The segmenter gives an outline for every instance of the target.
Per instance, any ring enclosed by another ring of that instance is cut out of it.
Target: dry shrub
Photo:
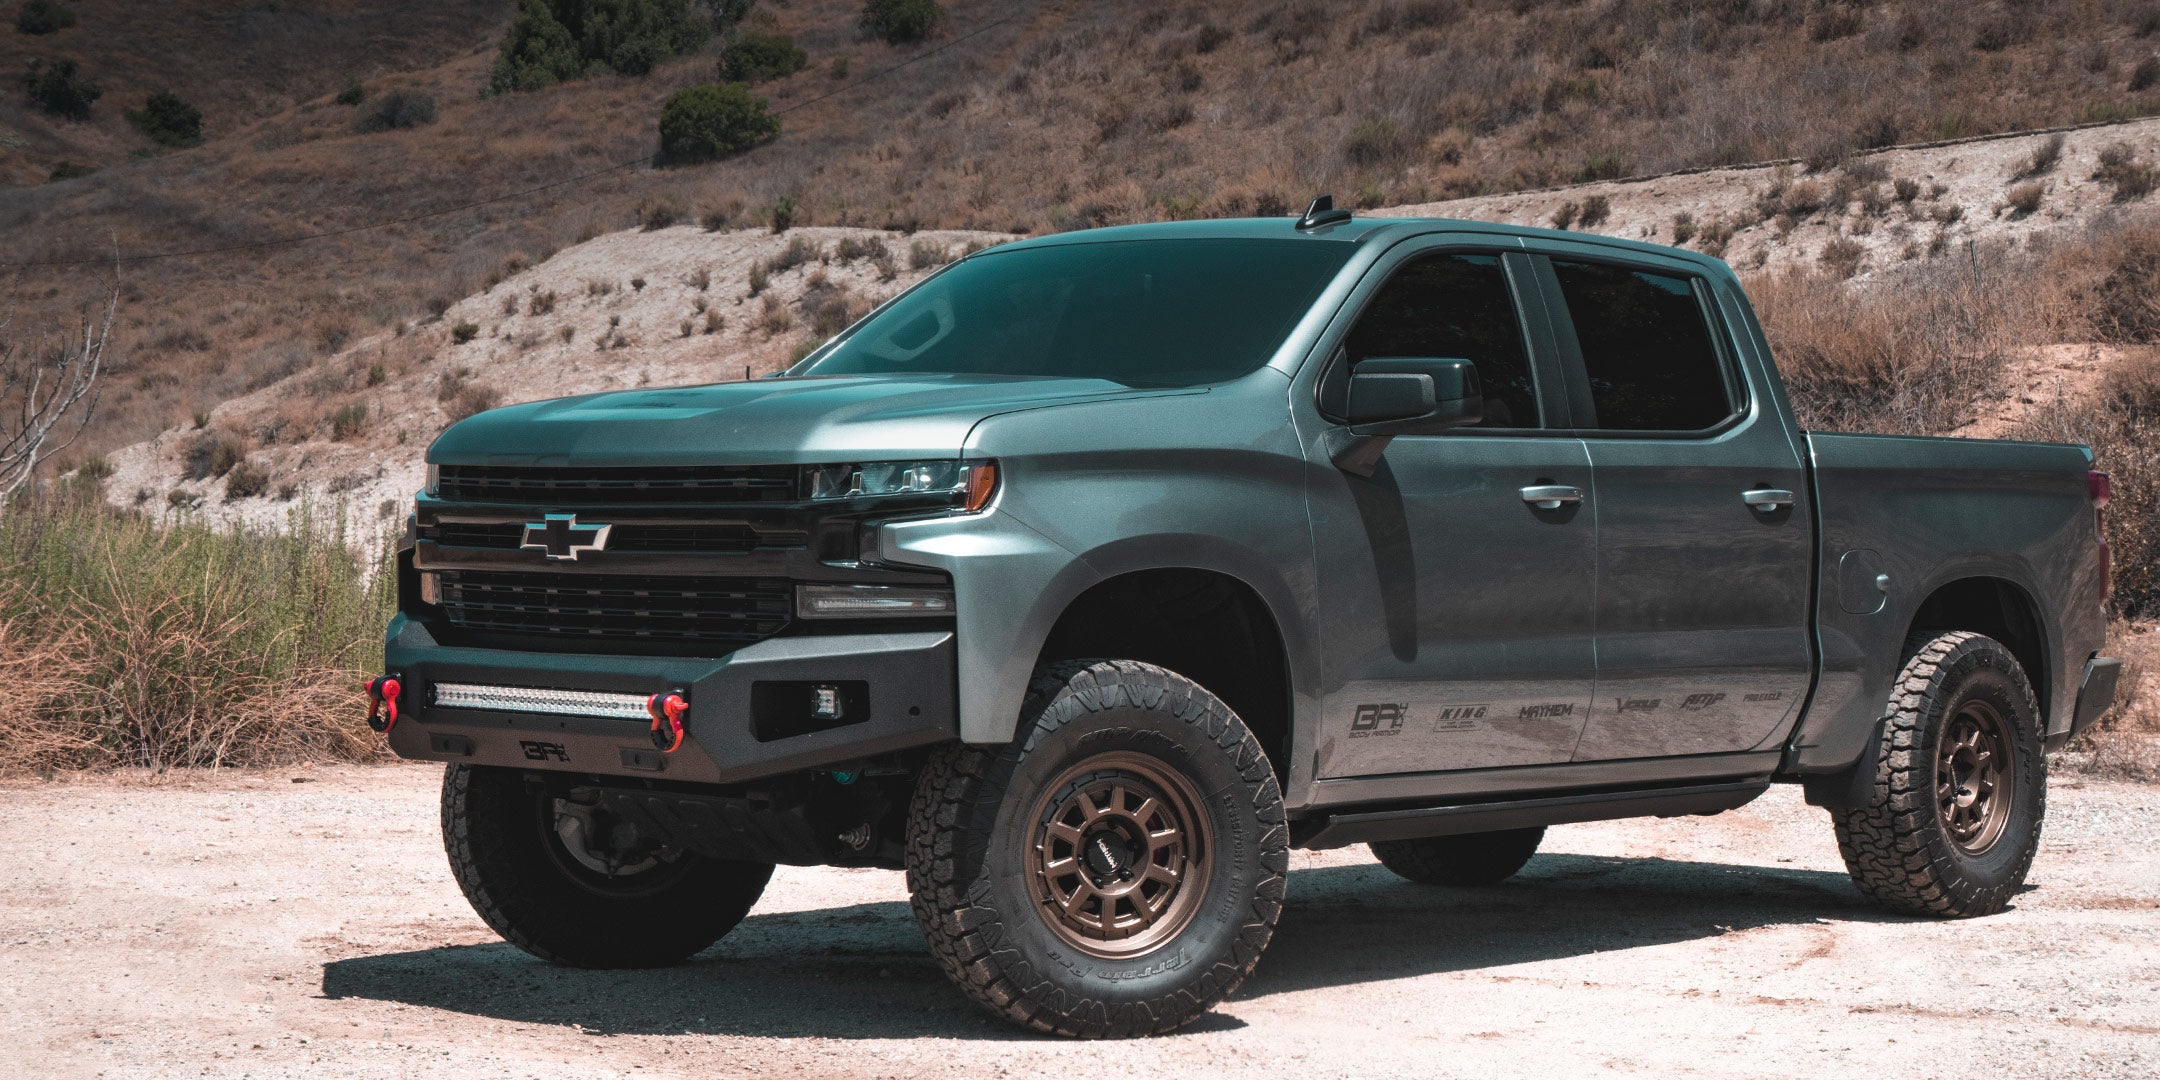
[[[2097,230],[2090,243],[2064,247],[2047,263],[2047,280],[2057,282],[2062,290],[2065,327],[2079,338],[2122,344],[2160,342],[2160,225],[2150,221],[2128,226]]]
[[[1721,218],[1702,224],[1696,236],[1700,241],[1699,247],[1704,253],[1717,258],[1723,257],[1736,230],[1733,222]]]
[[[1977,277],[1959,260],[1930,263],[1858,290],[1829,273],[1796,271],[1759,277],[1747,285],[1803,424],[1816,429],[1933,434],[1948,432],[1969,418],[1978,400],[1999,393],[2007,350],[2044,340],[2049,322],[2044,299],[2026,286],[2025,276],[2037,272],[2037,256],[1990,251]]]
[[[269,490],[270,478],[265,470],[248,462],[242,462],[226,474],[225,481],[226,498],[230,501],[260,496]]]
[[[1805,180],[1790,184],[1781,194],[1778,207],[1779,212],[1798,217],[1803,217],[1822,209],[1829,204],[1831,197],[1829,189],[1821,182]]]
[[[2091,177],[2114,188],[2114,202],[2126,202],[2141,198],[2160,186],[2160,168],[2136,158],[2134,149],[2127,143],[2118,142],[2103,149],[2098,158],[2099,167]]]
[[[2160,779],[2160,633],[2153,624],[2117,621],[2110,625],[2105,654],[2123,660],[2115,705],[2060,756],[2057,767],[2091,775],[2150,782]]]
[[[1856,241],[1843,237],[1837,237],[1827,241],[1819,253],[1819,261],[1826,271],[1840,279],[1852,278],[1856,273],[1866,254],[1866,248]]]
[[[361,565],[347,546],[342,524],[322,526],[303,507],[284,534],[214,529],[184,518],[163,528],[148,516],[105,508],[94,501],[56,498],[15,504],[0,521],[0,769],[37,771],[124,766],[159,768],[264,764],[323,758],[368,759],[380,756],[380,743],[364,727],[360,680],[380,666],[380,633],[394,603],[391,575]]]
[[[485,383],[469,382],[462,385],[452,397],[442,405],[451,420],[460,420],[494,408],[501,403],[501,394],[499,390]]]
[[[2148,620],[2160,617],[2160,354],[2142,350],[2122,356],[2109,373],[2101,393],[2089,400],[2065,402],[2054,408],[2040,410],[2021,436],[2040,440],[2084,443],[2094,449],[2095,467],[2110,472],[2112,496],[2105,513],[2113,563],[2112,610],[2123,617]]]
[[[800,303],[803,316],[810,326],[816,339],[820,341],[831,337],[847,327],[868,310],[869,305],[854,295],[845,285],[822,284],[806,289]]]
[[[820,245],[798,236],[790,239],[786,247],[767,260],[764,264],[769,272],[778,273],[793,269],[806,263],[821,258],[822,250]]]
[[[859,259],[875,259],[889,256],[889,252],[882,238],[873,237],[860,239],[851,236],[843,238],[836,243],[833,255],[834,260],[844,265]]]
[[[2006,195],[2006,204],[2013,213],[2019,216],[2028,216],[2037,211],[2043,200],[2045,193],[2045,186],[2036,180],[2013,187]]]
[[[775,296],[768,294],[763,299],[762,312],[758,324],[768,336],[776,336],[789,330],[794,326],[794,319],[787,306]]]
[[[2044,141],[2031,152],[2014,175],[2012,180],[2027,180],[2052,172],[2059,162],[2065,143],[2065,136],[2061,133],[2056,133]]]
[[[936,268],[952,261],[953,257],[949,249],[946,245],[926,240],[916,240],[909,247],[909,267],[915,270],[923,270]]]
[[[223,432],[210,432],[194,437],[182,451],[182,477],[186,480],[198,480],[223,476],[244,458],[245,445],[239,438]]]

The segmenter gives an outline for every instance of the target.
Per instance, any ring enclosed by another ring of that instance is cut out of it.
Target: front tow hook
[[[402,689],[401,681],[394,675],[385,675],[369,681],[363,686],[370,699],[367,724],[374,732],[387,733],[396,725],[399,714],[399,699]]]
[[[650,731],[652,742],[661,752],[671,754],[683,743],[685,731],[681,720],[689,707],[686,697],[681,691],[653,695],[648,698],[647,709],[652,718]]]

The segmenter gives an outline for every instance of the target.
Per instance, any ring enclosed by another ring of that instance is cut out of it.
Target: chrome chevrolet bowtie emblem
[[[547,559],[553,561],[575,561],[581,552],[605,550],[612,526],[607,524],[578,524],[575,514],[545,514],[543,523],[525,523],[520,549],[542,551]]]

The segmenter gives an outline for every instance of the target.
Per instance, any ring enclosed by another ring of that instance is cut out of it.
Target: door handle
[[[1758,511],[1766,513],[1772,512],[1779,508],[1793,505],[1795,497],[1793,491],[1778,489],[1752,489],[1743,492],[1742,497],[1748,506]]]
[[[1523,501],[1541,510],[1556,510],[1565,505],[1579,504],[1584,497],[1580,488],[1566,485],[1534,485],[1519,489]]]

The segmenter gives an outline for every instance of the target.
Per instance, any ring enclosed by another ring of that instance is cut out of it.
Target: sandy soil
[[[1187,1033],[1130,1044],[1083,1044],[1031,1036],[986,1019],[949,987],[920,944],[896,872],[782,868],[757,911],[731,936],[687,966],[640,974],[555,970],[497,941],[470,911],[446,871],[437,835],[433,768],[397,766],[299,769],[150,783],[124,777],[2,783],[0,911],[0,1056],[18,1075],[661,1076],[1454,1076],[1634,1074],[1698,1077],[2152,1077],[2160,1063],[2160,789],[2057,779],[2044,847],[2027,891],[2007,914],[1962,924],[1885,917],[1864,906],[1842,873],[1827,820],[1785,788],[1725,817],[1559,827],[1519,879],[1497,888],[1446,892],[1402,883],[1354,850],[1294,855],[1290,906],[1259,972],[1238,995]]]

